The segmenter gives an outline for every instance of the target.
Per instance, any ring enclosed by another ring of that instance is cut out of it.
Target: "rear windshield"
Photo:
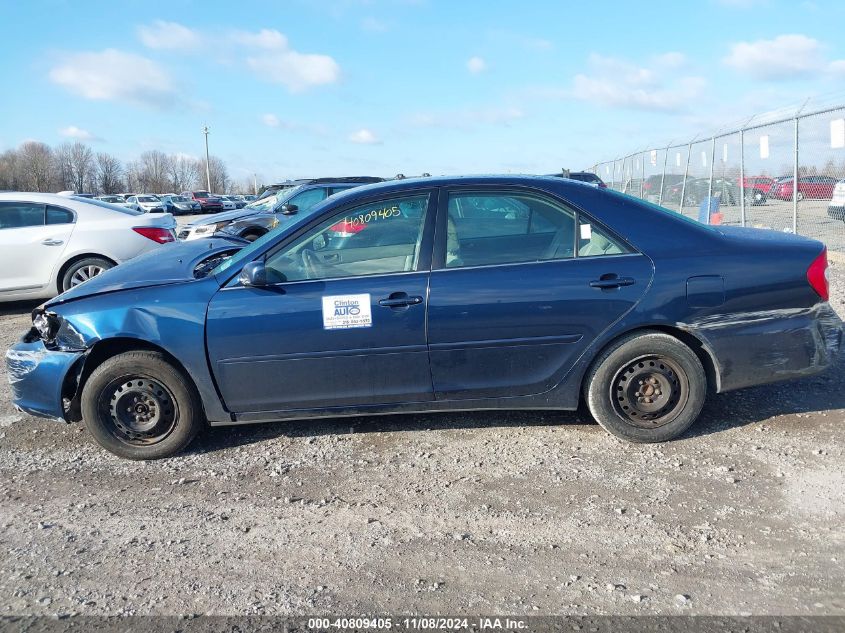
[[[74,199],[78,201],[126,214],[132,216],[143,215],[146,213],[120,205],[101,201],[96,199],[82,198],[77,196],[73,196]]]
[[[194,192],[194,197],[199,198],[208,198],[209,194],[207,192],[201,191],[197,191],[199,192]]]

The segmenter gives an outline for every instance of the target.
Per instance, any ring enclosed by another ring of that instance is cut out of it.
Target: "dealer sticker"
[[[322,297],[322,309],[324,330],[372,327],[372,318],[370,294],[327,296]]]

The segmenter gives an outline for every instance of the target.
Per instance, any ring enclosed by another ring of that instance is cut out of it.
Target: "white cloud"
[[[267,113],[262,116],[261,119],[265,126],[276,128],[280,126],[281,122],[277,116],[271,113]]]
[[[366,128],[362,128],[349,135],[348,140],[353,143],[360,144],[377,144],[381,143],[378,137],[370,130]]]
[[[261,78],[270,82],[283,84],[292,92],[301,92],[313,86],[335,83],[340,78],[340,68],[336,61],[328,55],[314,54],[305,54],[292,50],[286,50],[247,58],[247,65]]]
[[[49,79],[70,92],[91,100],[114,100],[159,107],[165,107],[175,104],[176,95],[171,78],[165,70],[147,58],[113,49],[107,49],[101,52],[87,52],[67,55],[60,64],[49,70]]]
[[[673,71],[686,60],[678,53],[669,53],[653,58],[658,69],[639,66],[628,61],[594,54],[589,57],[590,74],[581,73],[574,75],[571,93],[565,95],[584,101],[610,107],[660,111],[681,111],[702,93],[706,81],[700,77],[690,76],[678,76]]]
[[[475,74],[481,73],[487,69],[486,63],[484,59],[478,56],[473,56],[466,62],[466,66],[469,72]]]
[[[824,59],[822,47],[819,41],[801,34],[784,34],[769,40],[759,40],[752,42],[740,42],[733,45],[729,55],[722,59],[724,63],[740,72],[759,79],[772,80],[811,76],[824,68]]]
[[[257,32],[235,31],[230,34],[232,41],[243,46],[271,50],[284,50],[288,48],[288,40],[285,35],[276,30],[270,29],[263,29]]]
[[[366,31],[373,32],[386,32],[389,28],[387,23],[374,17],[365,17],[360,21],[361,28]]]
[[[180,50],[189,51],[198,49],[202,44],[202,37],[195,31],[178,23],[158,20],[151,25],[142,25],[137,28],[138,35],[141,41],[146,47],[157,50]]]
[[[71,125],[59,130],[59,134],[64,137],[84,141],[97,141],[101,139],[87,130]]]

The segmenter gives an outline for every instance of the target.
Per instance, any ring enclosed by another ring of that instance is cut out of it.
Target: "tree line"
[[[169,154],[156,150],[144,151],[137,160],[125,162],[106,152],[95,152],[86,144],[79,142],[66,142],[54,148],[38,141],[29,141],[0,154],[0,190],[51,192],[68,190],[99,195],[125,192],[142,193],[172,193],[207,188],[206,159],[196,159],[180,154]],[[212,193],[253,193],[253,183],[251,178],[236,184],[231,177],[224,162],[216,156],[211,156],[208,165]]]

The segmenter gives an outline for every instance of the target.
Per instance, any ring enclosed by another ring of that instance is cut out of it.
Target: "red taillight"
[[[812,262],[807,271],[807,278],[810,285],[817,294],[825,301],[829,301],[829,283],[827,273],[828,268],[827,255],[827,251],[825,247],[818,257]]]
[[[149,239],[161,244],[167,243],[175,241],[175,233],[171,230],[158,227],[133,227],[133,231]]]

